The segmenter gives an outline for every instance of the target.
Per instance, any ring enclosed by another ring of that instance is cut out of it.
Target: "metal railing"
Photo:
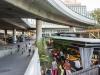
[[[7,45],[9,46],[6,45],[4,46],[0,46],[0,58],[11,54],[15,53],[17,49],[15,46],[11,46]]]
[[[96,20],[92,17],[92,18],[89,17],[90,15],[89,16],[87,11],[84,12],[87,12],[85,15],[75,11],[68,7],[67,4],[66,4],[61,0],[60,0],[64,5],[74,12],[82,16],[92,20]],[[81,4],[81,6],[82,6],[82,5]]]
[[[100,65],[98,65],[85,69],[75,72],[72,73],[72,75],[100,75],[99,71],[100,67]]]

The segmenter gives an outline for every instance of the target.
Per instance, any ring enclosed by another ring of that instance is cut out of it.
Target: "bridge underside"
[[[0,19],[0,29],[4,29],[11,30],[16,28],[18,30],[26,30],[28,27],[23,21],[18,18],[11,18],[13,19],[9,18],[4,18],[6,19]]]
[[[0,17],[3,18],[31,18],[40,19],[44,21],[55,23],[60,24],[71,26],[76,26],[81,27],[92,26],[83,22],[77,21],[67,16],[66,16],[62,13],[49,4],[47,1],[43,2],[38,0],[34,1],[36,0],[31,1],[33,0],[26,0],[28,1],[24,0],[26,1],[20,0],[21,1],[15,0],[1,0],[0,3]],[[48,8],[45,8],[46,7]]]

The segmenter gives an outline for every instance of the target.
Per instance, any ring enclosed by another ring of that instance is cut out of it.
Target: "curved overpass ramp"
[[[76,13],[70,9],[59,0],[1,0],[0,5],[1,3],[0,9],[1,13],[0,11],[0,16],[3,18],[8,17],[19,18],[17,17],[24,18],[34,18],[39,19],[50,22],[61,24],[72,26],[82,26],[82,27],[84,26],[95,25],[96,23],[97,22],[92,19],[90,19],[77,13]],[[5,11],[7,12],[4,12]]]

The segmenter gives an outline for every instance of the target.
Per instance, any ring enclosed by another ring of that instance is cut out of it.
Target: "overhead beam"
[[[19,24],[15,22],[10,19],[4,18],[1,19],[13,25],[15,25],[15,27],[19,27],[21,29],[26,29],[26,27]],[[14,26],[13,27],[14,29]]]
[[[68,20],[69,19],[63,16],[59,15],[46,11],[40,7],[34,2],[38,1],[40,0],[3,0],[9,3],[9,4],[13,4],[12,5],[17,7],[27,12],[31,15],[32,18],[35,18],[43,20],[49,22],[60,24],[71,26],[75,26],[76,28],[76,26],[80,27],[84,27],[87,25],[83,23],[83,26],[82,23],[77,24],[79,23],[75,22],[77,23],[74,22],[71,22]],[[27,18],[27,15],[26,16]]]

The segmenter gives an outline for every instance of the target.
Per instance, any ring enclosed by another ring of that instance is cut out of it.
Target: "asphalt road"
[[[25,72],[30,60],[32,56],[28,57],[26,53],[25,52],[22,56],[21,53],[17,53],[12,55],[11,55],[1,58],[0,59],[0,75],[24,75]]]

